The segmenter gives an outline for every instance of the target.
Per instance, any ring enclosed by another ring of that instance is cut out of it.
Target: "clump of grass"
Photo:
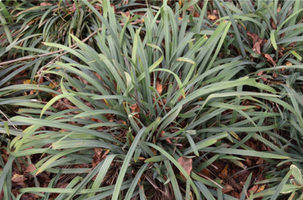
[[[0,82],[3,86],[19,72],[34,66],[31,70],[30,84],[12,85],[0,89],[0,95],[7,98],[1,103],[9,108],[18,106],[18,116],[14,117],[0,129],[1,133],[13,135],[13,139],[2,136],[9,154],[6,163],[0,160],[3,167],[0,183],[5,198],[11,198],[13,164],[32,166],[33,155],[41,156],[29,173],[35,178],[35,187],[25,187],[19,190],[18,198],[27,193],[34,194],[44,199],[54,198],[59,199],[129,199],[133,198],[154,199],[216,199],[236,199],[221,190],[227,186],[226,179],[217,174],[208,176],[202,173],[203,169],[213,172],[214,162],[232,163],[245,171],[245,158],[258,157],[265,160],[269,175],[262,183],[271,182],[271,187],[257,194],[249,193],[251,199],[261,197],[272,198],[289,191],[295,196],[301,179],[291,180],[294,185],[286,184],[291,174],[298,174],[302,152],[296,149],[302,142],[301,94],[289,86],[299,87],[300,74],[300,64],[297,50],[300,45],[288,46],[292,37],[300,35],[299,11],[295,7],[301,3],[285,3],[280,5],[275,1],[268,5],[244,3],[236,4],[225,2],[204,3],[202,7],[194,1],[175,4],[173,8],[167,5],[166,1],[159,7],[155,6],[134,10],[145,14],[132,18],[123,12],[119,17],[108,1],[103,1],[102,9],[92,2],[81,0],[73,14],[80,17],[84,25],[90,19],[96,33],[91,35],[89,43],[78,28],[73,32],[71,27],[64,41],[50,40],[52,27],[57,32],[56,23],[64,22],[49,19],[43,23],[49,14],[44,14],[40,21],[44,31],[40,37],[45,39],[43,52],[34,45],[22,47],[25,52],[51,53],[55,49],[68,53],[63,55],[55,54],[29,61],[23,66],[16,64],[10,65],[0,76],[9,75]],[[246,144],[249,139],[268,146],[271,151],[257,151]],[[41,187],[36,177],[45,172],[51,174],[48,187]],[[245,199],[253,182],[250,175],[239,194],[241,199]],[[57,188],[58,178],[66,174],[75,174],[66,181],[66,188]],[[278,6],[292,12],[285,14],[275,11]],[[24,131],[10,128],[11,123],[24,127]],[[291,133],[291,142],[281,136],[283,132]],[[295,65],[280,66],[286,58]],[[283,163],[294,162],[289,172]],[[19,15],[29,19],[30,11],[25,11]],[[216,18],[209,12],[216,9],[220,11]],[[46,9],[51,14],[60,4]],[[278,44],[285,49],[282,53],[276,49]],[[283,166],[282,173],[276,168],[277,164]],[[273,29],[272,21],[276,22],[277,30]],[[262,64],[267,60],[273,67]],[[31,95],[22,96],[24,91]],[[16,44],[10,47],[20,49]],[[52,63],[48,61],[56,56]],[[72,19],[67,27],[72,25]],[[87,33],[93,29],[87,28]]]

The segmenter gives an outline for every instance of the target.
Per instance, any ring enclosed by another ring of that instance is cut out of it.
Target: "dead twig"
[[[7,120],[13,127],[17,130],[17,129],[7,116],[1,111],[3,110],[0,110],[0,112]]]

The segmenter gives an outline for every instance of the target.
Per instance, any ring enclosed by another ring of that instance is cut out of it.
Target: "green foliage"
[[[95,1],[79,0],[70,5],[64,0],[55,5],[22,2],[14,9],[16,2],[0,3],[0,19],[3,26],[0,39],[2,44],[1,55],[0,105],[2,118],[0,131],[9,156],[6,163],[0,159],[3,170],[0,179],[0,190],[6,199],[12,199],[12,166],[19,163],[21,158],[26,158],[25,165],[31,164],[31,156],[38,155],[42,158],[34,164],[36,169],[30,172],[34,176],[46,171],[52,174],[48,187],[40,187],[37,180],[35,187],[20,188],[18,199],[27,193],[35,194],[46,200],[53,193],[59,194],[55,199],[166,199],[236,199],[221,192],[224,185],[219,178],[212,180],[201,176],[200,172],[219,160],[231,162],[246,169],[242,161],[247,157],[260,157],[268,162],[267,180],[262,180],[264,184],[270,183],[270,187],[256,194],[251,192],[249,199],[261,197],[265,199],[275,199],[289,192],[293,198],[300,197],[303,185],[301,175],[303,153],[301,149],[303,129],[301,81],[302,67],[301,63],[302,45],[301,1],[268,1],[259,1],[252,5],[249,0],[236,3],[220,1],[204,2],[202,9],[196,1],[174,3],[164,1],[163,5],[158,2],[147,7],[134,1],[124,2]],[[55,187],[61,174],[76,174],[64,189]],[[257,151],[246,144],[248,140],[259,141],[272,151]],[[241,199],[248,198],[248,188],[254,184],[250,175],[243,187]],[[209,19],[207,11],[218,9],[220,18],[213,20]],[[294,163],[289,170],[284,163]],[[181,163],[182,159],[190,160],[192,163]],[[30,80],[29,84],[14,84],[25,81]],[[129,16],[124,13],[128,8],[131,12]],[[15,77],[25,71],[27,75]],[[122,14],[115,10],[112,3]],[[198,13],[200,17],[195,17],[194,13]],[[16,55],[20,58],[13,60]]]

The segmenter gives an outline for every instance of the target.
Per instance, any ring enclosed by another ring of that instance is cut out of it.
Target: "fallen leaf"
[[[261,71],[257,74],[260,76],[263,75],[263,71]],[[260,78],[264,81],[267,81],[267,78],[265,77]]]
[[[264,190],[266,186],[264,183],[263,185],[259,186],[258,190],[255,192],[258,193]]]
[[[293,43],[289,44],[289,47],[294,47],[296,44],[296,42],[291,42]]]
[[[200,13],[196,11],[195,13],[194,11],[194,17],[200,17]]]
[[[239,183],[236,182],[234,178],[231,178],[229,181],[229,182],[233,187],[237,189],[237,191],[241,191],[242,189],[242,188]]]
[[[275,79],[278,77],[278,73],[277,75],[274,70],[273,73],[272,77]]]
[[[160,135],[162,136],[160,137],[165,137],[164,133],[165,135],[165,131],[162,131]],[[166,138],[166,141],[171,144],[172,144],[171,140],[168,138]]]
[[[59,188],[65,188],[70,184],[68,183],[63,183],[62,186],[61,184]]]
[[[23,176],[25,175],[15,174],[14,174],[11,180],[14,182],[18,183],[23,182],[27,179]]]
[[[132,113],[140,113],[140,108],[137,103],[136,103],[132,105],[131,104],[130,109],[132,109]],[[139,114],[137,114],[133,115],[137,118],[139,118]]]
[[[188,7],[187,10],[189,11],[193,11],[194,10],[194,6],[192,5]]]
[[[281,57],[285,54],[282,53],[286,50],[285,49],[284,47],[280,45],[278,49],[279,49],[278,52],[279,52],[279,56]]]
[[[156,89],[160,96],[162,94],[163,88],[162,84],[159,83],[161,82],[157,80],[156,83]]]
[[[36,170],[36,168],[34,164],[29,164],[26,169],[25,172],[31,172],[35,170]]]
[[[223,170],[222,170],[218,176],[223,179],[226,179],[228,175],[228,169],[229,165],[227,163],[226,165]]]
[[[263,164],[264,160],[261,158],[259,158],[256,162],[257,165]]]
[[[120,122],[122,124],[127,125],[127,124],[124,120],[120,119],[117,121]]]
[[[43,2],[39,4],[41,5],[39,6],[52,6],[52,4],[51,3]]]
[[[272,29],[276,29],[277,27],[273,19],[270,19],[271,23]]]
[[[101,155],[103,151],[103,149],[99,148],[94,148],[95,155],[94,153],[92,164],[93,168],[95,168],[101,161],[102,157]]]
[[[231,191],[230,195],[237,199],[240,199],[240,193],[236,191]]]
[[[230,193],[229,192],[234,190],[232,186],[227,184],[222,190],[222,192],[226,194],[226,193]]]
[[[43,183],[49,183],[50,182],[50,178],[49,175],[48,175],[45,173],[40,173],[38,176],[40,180],[42,180]]]
[[[98,73],[94,72],[92,73],[101,81],[103,81],[101,77]]]
[[[141,156],[137,159],[142,161],[146,160],[146,158]]]
[[[250,194],[252,192],[255,194],[259,187],[259,185],[255,185],[250,189],[249,189],[248,193]]]
[[[217,18],[217,16],[215,15],[208,15],[208,19],[211,20],[216,20]]]
[[[151,149],[155,155],[158,155],[156,150],[153,148],[151,148]]]
[[[182,94],[180,97],[179,95],[178,101],[181,101],[183,98]]]
[[[112,114],[106,114],[103,116],[109,120],[109,122],[113,122],[114,121],[114,117],[116,117]]]
[[[258,35],[248,31],[247,34],[247,35],[253,39],[253,44],[254,44],[258,41],[259,37]]]
[[[269,54],[264,54],[264,56],[268,62],[272,63],[275,67],[276,65],[276,63],[273,59]]]
[[[216,167],[215,168],[216,172],[221,172],[224,168],[225,167],[225,163],[224,162],[220,162],[216,161],[212,164]]]
[[[188,175],[190,175],[190,174],[192,170],[192,159],[190,158],[179,157],[178,162],[185,170]],[[186,180],[185,176],[180,172],[181,177],[185,180]]]
[[[238,180],[246,180],[251,172],[248,170],[244,170],[238,173],[237,181]]]
[[[261,54],[261,47],[263,40],[261,39],[257,39],[259,40],[255,43],[254,44],[254,45],[252,49],[255,53],[260,54]]]
[[[49,85],[52,89],[57,87],[59,85],[56,83],[51,82]]]
[[[202,171],[202,173],[206,175],[207,177],[211,177],[211,175],[209,171],[208,172],[207,168],[204,168]]]
[[[23,83],[24,84],[31,84],[31,79],[26,79],[28,80],[24,80]],[[33,83],[35,83],[34,80]]]

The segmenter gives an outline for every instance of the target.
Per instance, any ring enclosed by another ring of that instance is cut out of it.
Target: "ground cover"
[[[301,83],[302,79],[302,32],[303,2],[299,1],[139,1],[93,1],[83,0],[73,1],[12,1],[0,2],[0,44],[0,60],[1,158],[0,196],[5,199],[195,199],[302,199],[303,128]]]

